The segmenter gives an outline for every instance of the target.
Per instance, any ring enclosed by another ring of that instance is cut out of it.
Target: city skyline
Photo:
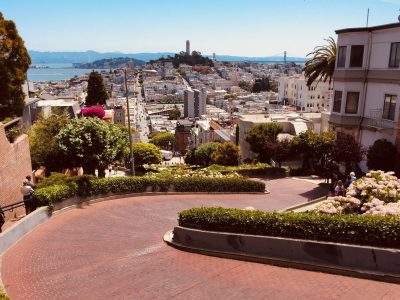
[[[336,39],[335,30],[345,28],[366,26],[367,9],[370,8],[369,26],[395,23],[399,14],[400,0],[330,1],[304,0],[263,1],[259,0],[243,1],[236,0],[232,1],[222,0],[215,3],[210,0],[204,0],[199,3],[189,3],[183,0],[165,1],[154,0],[150,1],[131,1],[121,0],[111,3],[107,2],[79,1],[58,2],[55,6],[50,0],[29,1],[25,0],[3,0],[1,11],[6,19],[13,19],[28,49],[40,51],[86,51],[135,53],[148,52],[177,52],[185,50],[185,41],[190,40],[192,50],[197,50],[205,54],[248,56],[281,56],[285,50],[288,56],[305,57],[314,47],[325,43],[324,39],[332,36]]]

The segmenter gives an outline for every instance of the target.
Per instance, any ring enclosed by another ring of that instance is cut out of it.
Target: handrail
[[[0,208],[3,212],[7,211],[11,211],[14,210],[14,209],[25,205],[24,201],[22,201],[14,203],[1,207]]]

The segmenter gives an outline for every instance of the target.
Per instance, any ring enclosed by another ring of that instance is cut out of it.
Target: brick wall
[[[4,125],[0,122],[0,205],[3,206],[23,200],[22,196],[20,192],[20,188],[22,184],[23,179],[32,172],[31,167],[31,162],[28,136],[24,134],[18,137],[11,145],[6,138]],[[6,220],[25,213],[24,206],[11,212],[6,212],[5,214]]]

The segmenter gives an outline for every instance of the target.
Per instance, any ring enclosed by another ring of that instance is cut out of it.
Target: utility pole
[[[125,84],[126,100],[127,106],[128,124],[129,137],[130,147],[130,157],[131,169],[131,173],[134,177],[135,176],[134,159],[132,145],[132,136],[130,119],[129,102],[128,94],[127,75],[127,71],[125,68],[124,71]]]

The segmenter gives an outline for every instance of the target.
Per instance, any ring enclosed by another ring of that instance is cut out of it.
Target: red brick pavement
[[[27,235],[2,257],[2,279],[8,293],[13,300],[24,299],[351,299],[400,299],[400,285],[370,281],[347,277],[212,257],[183,252],[170,247],[163,243],[162,235],[176,224],[177,211],[195,206],[206,205],[217,205],[229,207],[240,207],[252,206],[262,209],[279,209],[305,200],[300,196],[293,195],[290,199],[282,199],[278,192],[268,195],[178,195],[128,198],[99,203],[79,209],[75,209],[56,216]],[[302,183],[284,179],[269,184],[288,188],[302,193],[311,187],[304,183],[302,192],[300,187]]]

